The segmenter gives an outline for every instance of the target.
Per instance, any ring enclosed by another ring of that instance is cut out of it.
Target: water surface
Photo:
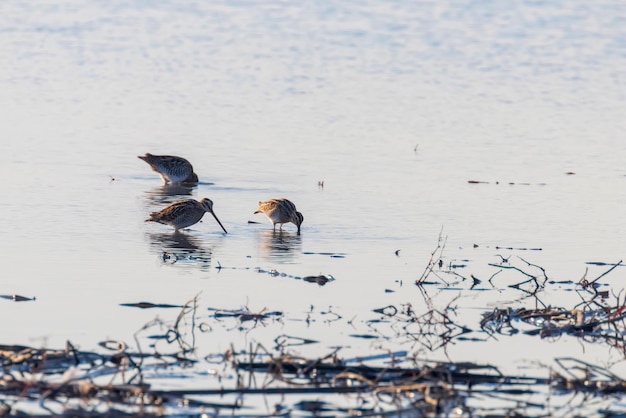
[[[395,343],[351,338],[350,334],[370,332],[366,321],[377,316],[371,309],[408,303],[426,310],[426,300],[413,283],[423,272],[441,234],[446,238],[443,261],[467,265],[459,274],[487,280],[496,271],[487,264],[515,255],[545,268],[551,279],[579,281],[588,266],[592,278],[608,268],[584,264],[590,261],[614,263],[625,258],[626,242],[623,218],[626,93],[626,9],[620,1],[497,4],[489,1],[356,3],[320,2],[287,3],[225,2],[89,2],[62,0],[44,4],[9,2],[1,6],[0,52],[4,58],[0,71],[2,197],[3,293],[37,297],[35,303],[0,302],[0,313],[9,320],[2,343],[57,347],[69,340],[89,351],[107,337],[132,342],[132,335],[158,313],[119,306],[131,302],[182,304],[198,294],[201,308],[275,310],[302,320],[311,312],[339,312],[344,319],[331,326],[322,319],[306,328],[298,320],[256,331],[252,335],[218,331],[198,347],[204,354],[252,341],[271,342],[279,332],[315,339],[321,343],[295,351],[314,356],[341,345],[346,356],[383,351]],[[591,361],[621,363],[624,355],[601,345],[581,345],[569,336],[552,343],[520,336],[498,341],[466,342],[433,352],[412,346],[421,357],[481,362],[516,371],[520,361],[550,363],[555,356],[571,355]],[[496,306],[527,306],[536,303],[509,287],[503,274],[503,283],[471,289],[468,282],[435,286],[430,295],[435,306],[445,307],[457,296],[457,320],[475,329],[481,313]],[[224,235],[210,216],[180,235],[161,225],[143,223],[148,214],[180,198],[210,197],[229,234]],[[194,188],[168,188],[137,156],[145,153],[182,155],[191,160],[202,182]],[[263,215],[253,215],[258,201],[276,197],[289,197],[306,217],[299,237],[291,224],[275,235]],[[570,307],[581,301],[577,294],[556,285],[541,295],[544,304]],[[620,267],[605,280],[616,294],[622,291]],[[312,275],[331,275],[336,279],[321,287],[300,278]]]

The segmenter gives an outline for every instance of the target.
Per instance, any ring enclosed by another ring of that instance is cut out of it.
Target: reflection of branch
[[[495,286],[492,281],[494,277],[503,271],[504,270],[498,270],[498,271],[491,275],[489,279],[488,278],[488,282],[493,286],[491,287],[495,287]]]
[[[517,257],[529,266],[537,268],[542,271],[543,275],[543,283],[540,284],[538,280],[536,275],[529,273],[518,267],[513,265],[507,265],[490,263],[487,265],[501,269],[490,277],[489,282],[493,285],[492,279],[499,273],[504,269],[517,271],[528,277],[530,279],[514,284],[507,286],[513,288],[526,292],[530,295],[535,296],[538,291],[544,288],[544,286],[547,280],[547,277],[543,268],[534,264],[528,262],[520,257]],[[534,290],[528,290],[522,289],[522,285],[533,282],[535,286]]]
[[[598,395],[624,394],[626,386],[626,381],[603,367],[593,365],[584,361],[571,358],[558,358],[554,360],[561,368],[564,374],[559,374],[554,371],[551,381],[551,386],[557,389],[571,391],[578,393]],[[574,364],[566,365],[565,362],[570,362]],[[575,371],[579,374],[576,375]]]
[[[597,290],[598,286],[596,283],[603,277],[609,273],[617,267],[622,265],[622,260],[621,260],[611,266],[611,268],[606,271],[592,281],[588,281],[586,278],[587,272],[587,268],[584,275],[581,279],[578,284],[585,290],[591,288],[594,294],[594,298],[599,296],[604,297],[608,297],[608,292],[600,292]]]
[[[615,264],[608,270],[599,276],[595,279],[590,282],[590,284],[594,284],[601,278],[609,273],[616,268],[616,267],[621,265],[622,261],[622,259]]]
[[[536,279],[536,276],[533,275],[526,272],[515,266],[509,265],[511,266],[505,266],[498,264],[488,263],[488,265],[494,267],[498,267],[502,269],[508,269],[515,270],[531,278],[532,279]]]
[[[447,357],[447,345],[462,335],[472,331],[468,328],[457,323],[444,311],[435,309],[428,311],[421,315],[413,315],[403,328],[405,333],[404,336],[412,339],[423,347],[430,351],[435,351],[443,347]],[[409,330],[410,327],[417,327],[416,331]]]
[[[176,339],[181,349],[181,353],[183,358],[185,358],[187,353],[193,351],[195,348],[195,315],[197,308],[197,301],[199,294],[191,300],[185,303],[178,316],[176,320],[173,328],[176,334]],[[191,319],[192,323],[191,330],[192,341],[190,345],[181,337],[181,333],[179,330],[179,325],[183,319],[190,311],[192,316]]]
[[[542,271],[544,278],[543,282],[541,285],[541,287],[543,287],[547,281],[548,279],[546,272],[544,268],[535,264],[533,264],[527,261],[521,257],[517,257],[524,262],[529,266],[537,268]]]
[[[276,344],[275,349],[280,352],[284,352],[283,351],[285,347],[301,346],[303,345],[319,343],[319,341],[305,338],[286,335],[284,334],[278,336],[273,340]]]

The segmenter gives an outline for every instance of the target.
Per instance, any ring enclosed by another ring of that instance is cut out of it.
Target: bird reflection
[[[284,263],[288,263],[294,261],[301,253],[301,248],[302,244],[301,237],[296,231],[276,230],[278,231],[268,230],[257,230],[257,244],[259,256],[264,259],[270,261]]]
[[[195,186],[190,186],[170,184],[164,184],[154,188],[145,192],[149,204],[160,206],[171,203],[180,196],[191,196]]]
[[[215,243],[208,242],[196,236],[181,231],[170,233],[151,233],[147,234],[152,250],[159,254],[159,258],[163,264],[183,266],[198,268],[202,270],[208,270],[210,267],[212,252]]]

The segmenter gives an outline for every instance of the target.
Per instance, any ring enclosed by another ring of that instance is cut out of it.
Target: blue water
[[[321,341],[298,352],[314,356],[340,344],[347,354],[377,353],[397,344],[390,341],[367,342],[347,335],[365,331],[373,308],[411,302],[416,309],[427,309],[413,282],[421,276],[441,234],[446,240],[443,261],[469,265],[459,273],[487,279],[496,271],[488,265],[512,254],[546,268],[551,279],[579,281],[588,266],[592,278],[607,269],[586,265],[590,261],[614,263],[626,257],[626,230],[623,222],[626,143],[626,6],[620,1],[495,2],[487,1],[424,2],[150,2],[62,0],[44,3],[4,2],[0,7],[1,192],[2,293],[37,297],[35,303],[0,302],[0,314],[7,319],[1,343],[59,347],[68,340],[90,351],[108,337],[132,342],[132,335],[158,313],[118,306],[126,302],[183,303],[200,293],[201,308],[280,310],[291,318],[303,319],[311,307],[337,310],[347,320],[304,329],[300,321],[254,331],[253,341],[271,341],[283,331]],[[229,234],[224,235],[210,216],[177,239],[166,226],[143,223],[148,214],[181,196],[163,188],[160,178],[135,156],[146,153],[181,155],[191,160],[203,184],[181,194],[186,197],[210,197]],[[553,357],[566,354],[594,361],[623,361],[622,354],[601,345],[581,346],[575,339],[563,338],[556,344],[519,337],[499,342],[467,342],[433,352],[410,346],[420,357],[482,362],[515,369],[518,361],[550,363]],[[434,305],[444,307],[459,294],[457,320],[475,329],[481,312],[503,305],[528,306],[534,303],[501,283],[489,291],[475,291],[462,281],[451,291],[435,292]],[[253,214],[259,200],[287,196],[306,217],[300,237],[289,224],[281,237],[274,235],[265,217]],[[198,348],[207,353],[248,342],[249,335],[217,333]],[[547,305],[573,307],[580,298],[554,287],[541,296]],[[337,279],[322,287],[298,279],[320,273]],[[616,294],[622,290],[620,267],[605,280]],[[542,248],[538,251],[499,249],[495,247]],[[157,315],[173,320],[177,314],[166,310]],[[529,344],[522,356],[518,345]]]

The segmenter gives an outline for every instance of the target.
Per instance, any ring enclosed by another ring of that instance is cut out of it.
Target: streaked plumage
[[[169,205],[160,211],[151,213],[150,218],[146,219],[146,222],[152,221],[171,226],[177,230],[188,227],[195,224],[200,221],[206,212],[211,213],[225,233],[228,233],[213,211],[213,203],[209,198],[204,198],[199,201],[192,199],[188,199],[175,202]]]
[[[298,212],[294,204],[287,199],[281,198],[279,199],[273,199],[265,201],[259,201],[259,205],[257,210],[253,213],[264,213],[272,223],[275,231],[275,225],[280,223],[280,228],[282,231],[282,224],[290,222],[296,225],[298,229],[298,233],[300,233],[300,228],[304,219],[302,213]]]
[[[153,155],[147,152],[144,156],[138,156],[138,158],[148,163],[153,170],[161,176],[165,183],[179,184],[182,183],[198,183],[198,177],[194,171],[191,163],[187,160],[181,157],[165,155]]]

